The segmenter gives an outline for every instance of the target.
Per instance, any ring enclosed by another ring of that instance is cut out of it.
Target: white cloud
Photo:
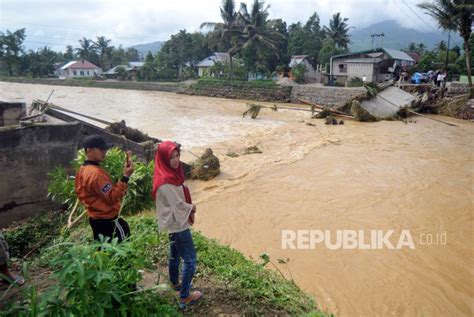
[[[31,47],[49,45],[56,49],[62,49],[68,44],[75,46],[81,37],[94,38],[102,35],[112,39],[114,45],[130,45],[168,39],[170,35],[184,29],[191,32],[199,30],[200,23],[208,21],[220,21],[219,7],[221,0],[188,0],[166,1],[132,0],[72,0],[68,1],[50,0],[0,0],[0,31],[15,30],[22,27],[27,29],[27,45]],[[433,22],[416,7],[418,0],[274,0],[266,2],[270,5],[270,18],[281,18],[289,24],[300,21],[304,23],[316,11],[320,17],[322,25],[327,25],[332,15],[340,11],[342,16],[349,18],[349,25],[360,28],[383,20],[394,19],[404,26],[429,29],[413,14],[407,6],[414,10],[426,21]],[[240,2],[236,1],[236,7],[240,7]]]

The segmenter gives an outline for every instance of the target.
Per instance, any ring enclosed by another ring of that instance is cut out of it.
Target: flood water
[[[158,138],[177,140],[193,153],[198,154],[206,147],[211,147],[220,158],[222,174],[210,182],[190,181],[194,200],[198,203],[196,229],[213,238],[238,249],[258,261],[259,255],[265,251],[281,272],[315,297],[322,309],[340,316],[468,316],[474,314],[474,247],[473,225],[474,127],[472,123],[445,117],[436,117],[459,125],[455,128],[424,118],[413,118],[417,123],[390,122],[360,123],[347,120],[344,125],[326,127],[321,120],[310,120],[307,112],[262,110],[258,119],[241,118],[247,101],[179,95],[169,93],[0,83],[0,99],[31,102],[35,98],[45,99],[55,89],[51,102],[66,108],[111,121],[125,119],[128,124]],[[282,247],[282,230],[293,232],[305,230],[328,230],[331,242],[335,243],[338,230],[354,230],[370,244],[372,231],[393,232],[390,241],[395,247],[343,248],[330,249],[322,242],[305,249],[303,239],[299,250]],[[230,151],[242,154],[247,147],[256,145],[264,153],[229,157],[224,154]],[[413,242],[412,248],[406,245],[395,248],[402,232],[408,233]],[[183,161],[194,157],[188,152],[183,152]],[[288,264],[279,264],[277,259],[289,259]]]

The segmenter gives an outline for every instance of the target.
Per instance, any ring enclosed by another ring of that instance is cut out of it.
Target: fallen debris
[[[305,104],[311,105],[312,107],[317,108],[314,110],[320,112],[317,114],[313,115],[313,118],[324,118],[328,116],[328,115],[339,116],[347,118],[354,119],[354,117],[346,113],[336,109],[322,106],[307,100],[301,99],[299,99],[299,101]]]
[[[377,118],[372,115],[366,110],[363,108],[358,100],[353,100],[351,106],[350,110],[351,112],[354,116],[357,121],[368,122],[372,122],[377,121]]]
[[[243,155],[254,154],[258,154],[263,152],[256,146],[251,146],[244,150]]]
[[[332,116],[327,116],[325,119],[325,124],[328,125],[338,125],[338,120],[336,119]]]
[[[158,142],[160,141],[151,137],[139,130],[134,128],[128,127],[127,128],[125,120],[123,120],[119,122],[110,123],[106,128],[106,130],[112,133],[117,135],[121,135],[125,136],[128,140],[131,140],[138,143],[149,141],[153,141]]]
[[[191,176],[193,179],[197,179],[206,181],[212,179],[220,173],[220,165],[219,160],[213,153],[212,149],[207,148],[202,156],[192,163],[192,167]]]
[[[226,156],[234,158],[239,157],[239,154],[235,152],[231,151],[230,150],[227,154],[226,152]]]

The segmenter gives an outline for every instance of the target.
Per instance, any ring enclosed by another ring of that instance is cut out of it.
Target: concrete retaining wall
[[[181,93],[191,95],[199,95],[204,96],[225,98],[234,99],[242,99],[262,101],[289,102],[291,95],[291,88],[290,86],[260,87],[243,87],[219,86],[221,87],[201,85],[198,87],[190,87],[177,93]]]
[[[349,88],[339,87],[313,86],[295,85],[292,90],[291,97],[291,102],[298,103],[300,99],[308,100],[320,105],[332,107],[337,106],[337,107],[342,106],[352,98],[366,93],[366,89],[362,87]]]
[[[2,174],[0,178],[0,227],[4,227],[15,221],[39,214],[43,211],[55,207],[47,198],[48,177],[47,173],[59,165],[68,166],[70,161],[76,156],[80,123],[66,123],[62,124],[47,125],[41,124],[28,127],[19,128],[0,129],[0,165],[2,169]]]

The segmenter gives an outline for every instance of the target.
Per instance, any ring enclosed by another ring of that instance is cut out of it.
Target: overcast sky
[[[0,31],[13,30],[25,27],[27,35],[25,43],[26,48],[36,48],[47,45],[56,50],[63,50],[67,44],[78,47],[78,40],[83,37],[92,38],[103,35],[112,40],[114,46],[121,44],[125,46],[167,40],[171,35],[185,28],[188,32],[198,31],[201,22],[220,22],[219,8],[222,0],[177,0],[173,1],[145,0],[0,0]],[[312,13],[317,12],[321,20],[321,25],[327,25],[331,15],[339,11],[343,17],[349,18],[348,25],[360,28],[388,19],[395,20],[403,26],[433,31],[427,24],[437,28],[433,21],[415,6],[423,0],[268,0],[270,19],[281,18],[289,24],[300,21],[304,23]],[[236,5],[240,7],[240,1],[236,1]],[[253,0],[248,0],[249,7]]]

